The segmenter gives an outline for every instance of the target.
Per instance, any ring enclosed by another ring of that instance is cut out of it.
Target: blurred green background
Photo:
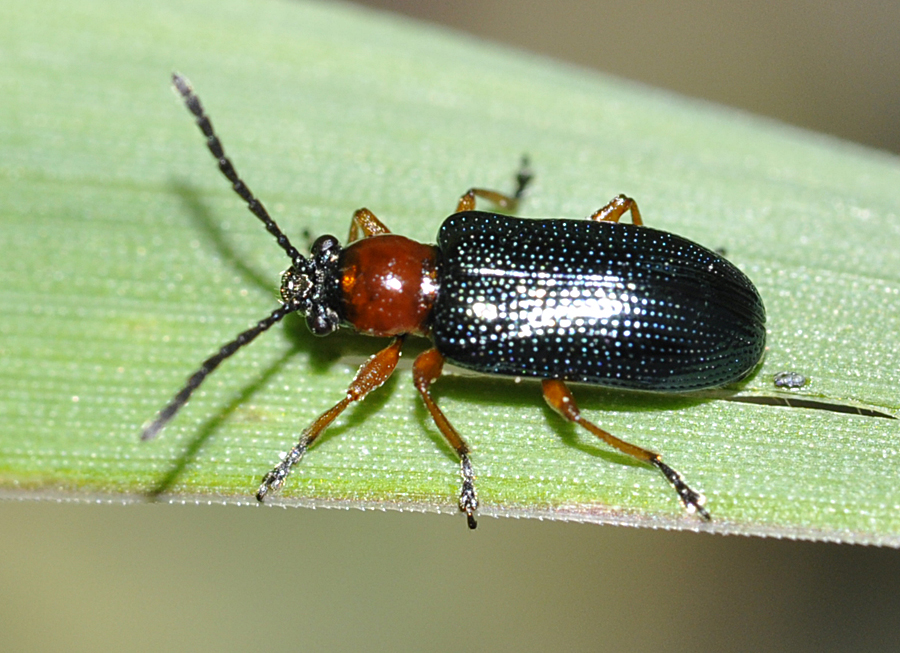
[[[892,2],[855,3],[844,0],[800,0],[791,3],[687,0],[678,3],[659,0],[625,3],[572,0],[535,0],[517,3],[510,0],[464,0],[453,2],[418,2],[414,0],[366,0],[363,4],[406,13],[504,43],[691,96],[711,100],[882,149],[900,152],[900,5]]]
[[[330,510],[285,510],[198,506],[73,504],[0,501],[0,646],[5,650],[241,650],[263,648],[311,650],[673,650],[896,650],[900,554],[894,550],[528,521],[483,519],[478,532],[468,534],[460,520],[442,516]],[[847,2],[774,4],[645,2],[638,5],[565,2],[368,3],[442,22],[475,34],[888,149],[900,150],[897,92],[900,8],[887,4],[867,6]]]

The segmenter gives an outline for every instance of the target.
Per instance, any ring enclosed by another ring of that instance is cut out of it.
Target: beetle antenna
[[[143,430],[141,440],[149,440],[154,438],[188,401],[192,394],[213,371],[226,359],[235,353],[239,349],[253,341],[256,337],[278,322],[287,315],[299,309],[299,304],[289,303],[279,307],[267,317],[259,321],[256,325],[240,334],[233,340],[220,348],[219,352],[204,361],[200,367],[189,379],[185,385],[159,413],[155,420]]]
[[[249,209],[265,226],[269,233],[273,235],[294,264],[300,264],[305,259],[293,245],[270,216],[264,206],[253,194],[236,172],[230,160],[225,154],[221,141],[215,133],[212,124],[201,103],[187,79],[177,73],[173,73],[172,82],[189,110],[196,118],[196,123],[206,138],[208,148],[218,163],[219,170],[231,182],[233,190],[245,201]]]

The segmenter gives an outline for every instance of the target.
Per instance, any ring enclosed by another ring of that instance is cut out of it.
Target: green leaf
[[[899,420],[865,414],[900,412],[900,261],[900,163],[887,155],[350,6],[241,1],[132,3],[39,1],[6,6],[0,36],[4,72],[0,79],[0,488],[3,496],[140,499],[160,489],[173,500],[249,502],[261,477],[317,415],[341,398],[358,365],[385,343],[350,333],[315,339],[294,315],[222,365],[155,442],[139,443],[139,432],[206,356],[275,307],[285,256],[219,176],[189,115],[168,89],[173,68],[192,80],[239,171],[297,245],[306,248],[306,233],[345,236],[352,210],[367,205],[394,231],[428,242],[463,190],[474,185],[508,189],[521,154],[530,155],[538,179],[521,213],[533,217],[584,217],[621,191],[637,198],[647,224],[720,248],[756,282],[767,304],[769,333],[766,362],[738,396],[785,396],[865,409],[859,414],[720,401],[712,398],[637,396],[578,386],[575,394],[588,417],[628,441],[657,450],[709,497],[712,525],[685,514],[663,478],[566,424],[542,404],[539,384],[451,373],[434,387],[439,403],[470,444],[484,514],[527,516],[900,545]],[[410,343],[401,370],[366,402],[347,411],[310,451],[273,503],[377,507],[455,512],[459,462],[431,423],[412,386],[408,364],[425,343]],[[808,386],[791,392],[775,390],[771,375],[789,368],[810,377]]]

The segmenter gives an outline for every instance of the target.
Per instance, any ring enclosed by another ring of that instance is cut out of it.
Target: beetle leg
[[[518,199],[493,190],[478,188],[471,188],[460,197],[456,210],[457,213],[461,212],[474,210],[476,205],[476,196],[485,199],[511,212],[515,212],[518,205]]]
[[[526,189],[533,177],[528,157],[524,156],[519,170],[516,175],[516,189],[512,195],[508,195],[491,190],[479,188],[471,188],[461,196],[457,205],[456,213],[475,210],[476,196],[485,199],[511,212],[515,212],[519,201],[523,196]]]
[[[550,407],[567,420],[581,426],[614,448],[643,462],[649,463],[660,470],[676,491],[689,514],[696,512],[705,520],[712,519],[704,506],[706,499],[704,495],[693,490],[686,484],[682,475],[664,463],[659,454],[629,443],[616,437],[583,418],[571,392],[562,380],[547,379],[542,382],[543,395]]]
[[[368,359],[360,368],[342,400],[321,415],[308,427],[302,433],[298,442],[276,467],[269,472],[263,479],[256,496],[262,502],[270,490],[277,491],[283,484],[293,465],[299,462],[307,449],[324,430],[354,401],[361,401],[368,393],[382,385],[392,374],[399,360],[403,337],[397,337],[389,345]]]
[[[359,239],[361,230],[363,239],[376,235],[391,233],[389,229],[367,208],[362,208],[355,211],[352,219],[348,239],[348,244],[353,242]]]
[[[466,513],[469,529],[475,529],[477,525],[475,514],[478,504],[474,483],[474,473],[468,457],[469,447],[436,404],[429,391],[430,385],[440,377],[444,361],[443,357],[436,348],[431,348],[418,356],[413,365],[414,382],[434,422],[446,440],[460,457],[461,465],[462,488],[459,499],[459,510]]]
[[[620,194],[603,207],[594,212],[589,219],[596,221],[603,221],[618,222],[625,213],[630,211],[632,223],[639,226],[643,226],[641,215],[635,200],[624,195]]]

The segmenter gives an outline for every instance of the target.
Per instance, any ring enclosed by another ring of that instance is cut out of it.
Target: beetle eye
[[[319,261],[325,261],[335,256],[340,249],[340,243],[335,236],[325,234],[319,237],[313,244],[311,250],[311,255],[314,260]]]
[[[307,321],[308,327],[313,334],[319,336],[328,335],[333,332],[339,327],[340,321],[337,313],[333,310],[322,305],[316,305],[311,312],[307,314]]]

